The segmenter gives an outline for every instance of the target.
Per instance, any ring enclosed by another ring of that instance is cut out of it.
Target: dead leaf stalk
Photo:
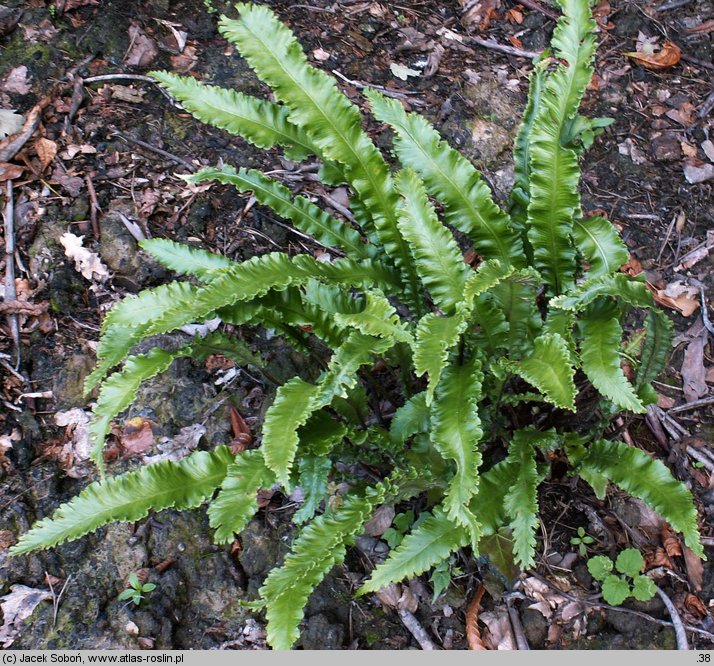
[[[16,301],[17,297],[15,282],[15,265],[14,261],[15,245],[14,220],[14,200],[13,179],[7,180],[6,202],[4,214],[5,256],[5,289],[4,298],[5,302]],[[19,327],[19,318],[17,314],[10,312],[6,317],[15,349],[15,369],[19,369],[21,357]]]
[[[113,134],[128,143],[145,149],[168,159],[193,171],[195,166],[187,160],[171,153],[140,140],[124,134],[114,128],[113,130]]]
[[[530,650],[530,648],[517,610],[512,607],[512,600],[510,597],[506,599],[509,617],[515,638],[518,650]]]
[[[668,410],[667,414],[674,414],[692,410],[701,407],[707,406],[714,403],[714,396],[708,396],[710,397],[703,398],[681,405],[672,408]]]
[[[506,45],[501,44],[491,39],[485,39],[473,36],[463,38],[465,42],[473,44],[495,51],[518,57],[533,59],[540,57],[542,52],[529,51]]]
[[[401,621],[419,644],[422,650],[429,651],[433,651],[439,649],[431,640],[426,631],[412,613],[405,609],[399,609],[398,614]]]
[[[98,202],[96,192],[89,174],[86,174],[84,178],[90,200],[91,207],[90,208],[90,217],[91,225],[94,236],[97,241],[100,239],[100,231],[98,223],[98,213],[102,212]]]
[[[667,609],[672,620],[672,624],[675,632],[677,647],[678,650],[689,650],[688,640],[687,642],[686,632],[680,616],[676,608],[670,598],[657,586],[657,593]]]

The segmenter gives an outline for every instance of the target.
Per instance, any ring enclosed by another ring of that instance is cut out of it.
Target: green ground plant
[[[589,571],[593,577],[601,583],[603,597],[607,603],[614,605],[621,605],[627,598],[632,597],[639,601],[648,601],[656,595],[656,586],[653,580],[648,576],[641,574],[645,562],[640,552],[634,548],[629,548],[622,551],[617,557],[614,564],[615,572],[613,572],[613,561],[605,556],[597,556],[590,559],[587,564]]]
[[[138,606],[144,598],[144,594],[148,593],[156,589],[156,584],[152,583],[142,583],[136,573],[130,573],[128,581],[128,587],[120,593],[118,600],[123,601],[128,600]]]
[[[587,553],[588,547],[594,543],[594,538],[586,534],[585,529],[581,526],[577,528],[577,534],[570,539],[570,544],[578,547],[578,553],[581,557],[585,557]]]
[[[239,262],[162,239],[144,241],[143,248],[166,266],[189,277],[125,298],[106,316],[88,389],[101,384],[91,427],[99,467],[111,420],[132,404],[139,386],[181,357],[201,358],[218,351],[246,362],[260,363],[240,342],[220,331],[170,350],[156,347],[143,354],[131,354],[138,342],[216,317],[233,326],[272,330],[321,365],[319,373],[296,376],[279,387],[266,414],[258,448],[233,455],[225,445],[194,453],[180,462],[161,462],[93,484],[25,534],[11,552],[15,555],[58,545],[114,521],[135,521],[163,508],[187,509],[206,503],[216,543],[230,543],[258,510],[258,489],[302,487],[305,500],[294,519],[300,527],[283,565],[270,572],[254,605],[266,610],[269,644],[284,649],[295,643],[309,594],[338,562],[378,505],[403,503],[419,496],[429,509],[358,591],[361,595],[436,567],[464,546],[477,555],[481,539],[508,534],[516,562],[525,569],[535,564],[539,519],[538,486],[550,474],[550,460],[564,461],[603,498],[610,481],[660,512],[696,554],[703,555],[692,496],[662,463],[639,449],[605,436],[611,417],[624,409],[641,414],[656,397],[649,383],[663,367],[670,338],[670,322],[655,308],[645,283],[617,271],[629,254],[609,220],[583,216],[578,192],[580,156],[605,123],[578,115],[579,104],[593,72],[595,26],[587,0],[560,0],[563,13],[552,36],[552,57],[544,57],[534,68],[527,105],[514,148],[515,185],[506,209],[498,206],[479,172],[423,118],[374,90],[364,92],[374,118],[392,128],[396,171],[364,131],[360,111],[325,72],[311,66],[292,33],[265,6],[238,4],[239,19],[221,18],[220,30],[273,92],[275,103],[164,72],[153,75],[195,118],[241,136],[261,149],[280,147],[291,161],[317,160],[325,186],[349,185],[351,217],[340,220],[259,171],[220,165],[189,176],[191,183],[216,180],[247,192],[339,257],[330,261],[276,252]],[[641,328],[636,374],[630,382],[621,368],[623,320],[638,313]],[[467,247],[480,257],[474,268],[463,261]],[[338,482],[350,490],[336,498],[329,490]],[[379,410],[388,400],[397,410],[391,415]]]

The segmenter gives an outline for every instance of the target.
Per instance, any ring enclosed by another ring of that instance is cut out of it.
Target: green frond
[[[478,410],[478,403],[482,395],[483,376],[480,362],[475,356],[471,361],[463,365],[452,364],[445,368],[441,376],[431,408],[431,441],[444,459],[455,461],[456,473],[449,483],[443,505],[448,517],[468,530],[472,535],[472,541],[475,549],[480,533],[480,525],[467,506],[478,489],[479,479],[479,470],[482,460],[479,443],[483,435]]]
[[[608,302],[591,305],[577,322],[581,334],[580,351],[581,367],[595,388],[604,396],[621,408],[640,413],[647,411],[631,385],[627,380],[621,366],[620,350],[622,337],[622,328],[619,322],[617,308]]]
[[[617,231],[609,220],[598,216],[575,220],[573,228],[573,235],[576,247],[589,265],[586,275],[590,278],[616,273],[621,266],[626,263],[629,257],[629,251]]]
[[[403,166],[414,169],[423,180],[430,195],[445,205],[445,222],[469,236],[480,255],[487,259],[498,259],[507,265],[524,266],[523,245],[516,231],[511,228],[509,218],[494,202],[490,190],[481,178],[479,173],[467,159],[443,141],[431,124],[421,115],[411,113],[407,114],[399,101],[387,98],[371,89],[364,93],[370,101],[373,113],[377,119],[392,126],[397,134],[394,145],[398,157]]]
[[[441,508],[435,508],[432,513],[404,538],[398,547],[389,554],[387,560],[377,566],[370,578],[358,591],[358,595],[375,592],[389,584],[419,575],[448,558],[451,553],[469,544],[469,535],[462,527],[455,525]]]
[[[469,270],[452,234],[439,220],[432,205],[429,201],[423,185],[414,171],[406,168],[397,175],[396,186],[403,198],[398,209],[398,226],[402,235],[409,245],[419,277],[430,293],[435,304],[444,312],[452,312],[461,300]]]
[[[427,401],[426,392],[422,392],[413,396],[395,412],[390,425],[390,437],[393,442],[398,444],[402,444],[410,437],[419,433],[425,433],[429,431],[431,414]]]
[[[303,610],[311,593],[333,567],[344,560],[347,542],[358,533],[374,508],[380,501],[379,495],[367,498],[349,497],[337,511],[319,516],[304,527],[293,544],[291,552],[286,556],[283,566],[272,570],[260,590],[260,595],[266,606],[268,642],[275,649],[288,650],[299,636],[299,625],[303,617]]]
[[[450,350],[458,343],[459,338],[465,327],[465,320],[459,316],[444,317],[430,312],[420,320],[417,326],[413,351],[413,360],[415,373],[420,376],[428,372],[428,385],[426,393],[426,403],[430,404],[441,374],[447,362]]]
[[[665,365],[671,349],[671,343],[673,331],[673,325],[670,319],[660,310],[651,310],[645,321],[646,335],[636,376],[636,391],[641,400],[646,404],[657,401],[656,394],[650,383],[661,372]]]
[[[272,405],[265,414],[261,449],[267,467],[274,472],[279,482],[286,488],[290,487],[290,474],[293,461],[297,451],[299,440],[297,432],[299,427],[305,424],[315,408],[315,398],[319,391],[318,386],[306,382],[296,377],[279,387]]]
[[[177,358],[190,356],[192,351],[189,344],[173,352],[153,347],[146,355],[138,355],[127,358],[123,368],[109,376],[103,383],[93,411],[93,416],[89,428],[90,438],[94,445],[92,458],[103,473],[103,450],[105,437],[109,431],[112,419],[130,406],[135,399],[137,390],[143,382],[165,371]]]
[[[573,219],[580,216],[580,200],[578,188],[580,174],[577,151],[562,145],[562,136],[570,120],[575,117],[583,94],[593,74],[591,63],[596,45],[594,35],[595,23],[591,15],[589,0],[561,0],[564,17],[559,20],[553,35],[552,45],[561,63],[547,78],[540,97],[540,106],[530,131],[530,197],[528,205],[527,234],[532,247],[535,266],[543,276],[550,292],[556,295],[563,293],[572,286],[576,269],[575,250],[572,244]]]
[[[266,465],[261,448],[239,453],[228,467],[218,494],[208,507],[208,514],[211,526],[215,531],[213,539],[215,543],[230,543],[245,527],[258,510],[257,491],[262,488],[270,488],[275,482],[275,475]]]
[[[614,297],[633,307],[651,307],[653,302],[652,297],[644,281],[634,279],[623,273],[617,273],[613,275],[606,275],[587,280],[565,295],[551,299],[549,306],[553,308],[577,312],[581,311],[598,298],[603,297]]]
[[[530,196],[530,139],[531,131],[541,104],[541,97],[546,78],[546,73],[549,62],[545,59],[538,62],[531,73],[529,91],[527,102],[514,144],[513,156],[514,160],[514,184],[511,196],[511,209],[510,214],[514,226],[525,233],[528,203]],[[531,250],[527,246],[526,251]]]
[[[292,221],[296,228],[308,234],[324,246],[339,248],[355,259],[373,257],[376,253],[376,248],[362,242],[359,232],[348,224],[333,217],[304,197],[292,194],[288,188],[256,170],[242,168],[237,171],[234,167],[226,165],[221,168],[204,168],[186,179],[191,182],[200,182],[208,180],[216,180],[222,183],[233,185],[240,193],[250,191],[260,203],[272,208],[279,215]]]
[[[486,472],[481,474],[477,492],[470,502],[470,509],[480,522],[482,529],[482,536],[494,535],[506,522],[506,511],[504,505],[505,495],[516,482],[519,470],[514,458],[510,457],[503,460],[492,467]]]
[[[537,272],[530,268],[519,270],[496,284],[490,291],[505,315],[505,320],[508,324],[508,343],[509,355],[511,359],[527,356],[532,348],[534,339],[542,327],[542,321],[537,306],[537,296],[538,290],[542,284],[542,280]]]
[[[288,118],[293,125],[306,129],[312,142],[326,160],[343,165],[347,179],[370,214],[373,226],[365,228],[369,235],[373,230],[387,254],[404,273],[410,305],[418,305],[416,276],[408,249],[396,226],[397,197],[388,167],[381,154],[362,129],[359,109],[338,90],[332,77],[310,66],[299,44],[290,30],[279,21],[271,10],[264,6],[239,3],[237,7],[241,17],[235,21],[222,16],[219,26],[221,33],[238,47],[239,51],[260,78],[268,84],[289,110]]]
[[[477,297],[490,290],[498,284],[512,276],[517,270],[512,266],[503,264],[497,260],[489,260],[483,262],[475,272],[471,272],[468,277],[465,284],[462,298],[463,306],[466,312],[470,312]]]
[[[576,390],[574,382],[574,370],[570,354],[565,340],[557,334],[546,334],[539,337],[535,340],[533,351],[530,356],[512,365],[514,371],[544,394],[553,405],[560,408],[575,411],[575,402]]]
[[[138,521],[147,516],[150,510],[160,510],[168,508],[187,509],[194,508],[209,498],[223,480],[233,456],[226,447],[221,446],[210,452],[195,452],[179,462],[162,461],[119,476],[92,483],[71,501],[59,507],[53,515],[38,522],[10,549],[10,554],[15,556],[37,550],[49,548],[92,532],[109,523]]]
[[[515,431],[509,445],[508,459],[516,471],[515,481],[505,494],[504,501],[504,508],[510,520],[509,526],[513,534],[515,559],[524,570],[533,566],[536,542],[535,533],[539,523],[537,489],[544,476],[539,470],[535,459],[537,447],[543,442],[550,442],[553,435],[527,430]]]
[[[581,463],[582,468],[594,471],[604,476],[634,497],[641,499],[652,509],[661,515],[676,530],[684,535],[685,543],[698,556],[706,559],[701,543],[697,523],[697,511],[690,492],[683,483],[675,479],[667,467],[659,460],[653,458],[643,451],[618,441],[597,440],[590,445]]]
[[[381,292],[373,291],[366,292],[366,300],[364,308],[361,312],[345,314],[339,313],[333,315],[334,321],[338,326],[346,328],[353,328],[363,333],[363,334],[412,344],[413,340],[411,335],[400,319],[395,309]]]
[[[472,343],[470,347],[481,349],[493,355],[501,355],[504,350],[508,349],[509,339],[509,325],[503,310],[490,292],[476,298],[471,308],[471,322],[477,325],[479,330],[474,333],[469,334],[469,338]]]
[[[241,137],[260,148],[267,149],[279,145],[285,148],[286,156],[291,159],[301,160],[317,151],[305,133],[297,126],[289,122],[287,109],[277,104],[251,97],[235,91],[204,84],[189,76],[181,76],[167,72],[152,72],[149,74],[165,87],[171,95],[180,101],[186,110],[202,122],[219,128]]]
[[[312,414],[306,424],[299,429],[298,436],[304,451],[307,456],[323,457],[328,455],[334,448],[348,433],[348,428],[342,423],[336,420],[323,409]]]
[[[237,266],[237,264],[226,257],[166,239],[147,239],[140,242],[140,247],[163,265],[172,270],[182,274],[194,275],[203,281],[210,281],[213,276],[213,272]]]
[[[318,455],[304,456],[300,459],[298,470],[298,484],[303,492],[304,498],[303,503],[293,516],[293,522],[300,524],[312,518],[319,507],[321,501],[326,499],[329,476],[332,466],[332,462],[329,458]]]

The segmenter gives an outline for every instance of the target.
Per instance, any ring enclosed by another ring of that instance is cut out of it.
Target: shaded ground
[[[15,348],[10,324],[0,329],[0,596],[19,584],[42,590],[66,588],[55,616],[52,603],[41,603],[19,632],[5,620],[3,640],[12,647],[264,648],[262,620],[239,606],[239,600],[250,598],[287,546],[289,499],[275,496],[232,548],[213,546],[204,513],[163,512],[139,524],[112,527],[46,554],[9,560],[4,552],[20,532],[78,492],[96,474],[82,460],[82,381],[91,369],[101,315],[122,295],[162,282],[169,275],[138,250],[136,236],[164,237],[199,244],[239,260],[274,249],[314,252],[316,248],[267,211],[227,188],[188,190],[176,174],[219,161],[281,172],[296,191],[307,191],[328,205],[342,194],[325,191],[275,154],[262,154],[237,139],[200,125],[147,82],[135,79],[91,81],[91,77],[119,73],[142,75],[154,68],[167,68],[259,95],[265,91],[216,31],[216,16],[197,1],[110,2],[6,2],[0,10],[0,30],[5,30],[0,61],[0,107],[25,113],[45,98],[41,126],[11,163],[25,168],[14,180],[17,298],[38,307],[20,319],[22,362],[18,373],[12,370]],[[681,333],[666,373],[658,385],[661,411],[621,425],[634,443],[667,461],[698,497],[704,534],[712,544],[712,405],[676,412],[677,406],[711,396],[711,347],[701,319],[700,293],[712,293],[713,178],[694,183],[714,169],[714,145],[710,144],[714,5],[692,1],[667,11],[643,2],[599,4],[600,44],[595,82],[584,105],[588,114],[613,116],[616,121],[596,143],[584,165],[584,209],[600,209],[621,226],[635,273],[643,268]],[[508,643],[506,600],[520,611],[521,624],[531,647],[674,647],[673,632],[655,621],[668,619],[660,601],[630,606],[646,615],[596,608],[597,590],[571,540],[580,526],[599,540],[590,552],[614,553],[630,543],[644,551],[648,567],[671,570],[659,580],[689,624],[711,631],[712,567],[702,568],[641,505],[614,493],[602,504],[569,479],[552,479],[542,491],[543,525],[539,568],[509,593],[487,564],[464,555],[452,563],[453,585],[434,602],[428,579],[411,584],[418,620],[440,647],[465,649],[464,612],[481,579],[488,591],[481,616],[494,646]],[[451,40],[445,30],[465,34],[459,4],[430,1],[395,3],[313,0],[304,4],[269,2],[297,34],[312,60],[339,74],[346,92],[357,101],[363,84],[384,86],[428,118],[481,169],[499,194],[510,189],[510,147],[525,99],[530,60]],[[185,360],[150,385],[116,429],[110,473],[118,473],[176,443],[207,448],[231,440],[231,406],[256,430],[274,387],[262,379],[217,363],[202,368]],[[382,540],[364,538],[347,561],[325,581],[309,604],[301,645],[305,648],[403,649],[417,644],[395,613],[374,598],[355,601],[351,595],[370,564],[387,547]],[[554,23],[542,13],[506,1],[489,23],[471,15],[470,28],[518,49],[540,50],[547,44]],[[659,72],[645,69],[622,54],[637,47],[651,38],[670,38],[682,48],[683,61]],[[80,274],[59,240],[67,232],[80,236],[110,271]],[[159,586],[136,609],[116,599],[136,570]],[[292,376],[301,359],[273,345],[269,371],[278,378]],[[257,335],[247,340],[262,352],[268,341]],[[415,72],[404,81],[397,78],[401,66]],[[711,648],[705,637],[694,635],[693,643]]]

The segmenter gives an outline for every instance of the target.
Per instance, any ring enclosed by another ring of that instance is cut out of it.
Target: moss
[[[42,80],[62,74],[58,49],[42,43],[29,43],[23,37],[21,31],[15,31],[3,49],[0,67],[0,76],[4,76],[12,69],[20,65],[26,65],[36,79]]]

